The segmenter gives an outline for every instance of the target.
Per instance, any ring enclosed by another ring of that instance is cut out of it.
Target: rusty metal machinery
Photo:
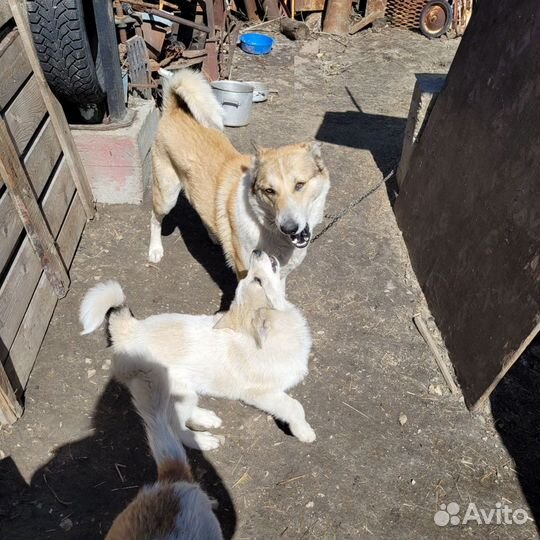
[[[440,37],[451,29],[455,30],[455,35],[462,35],[472,14],[473,0],[388,0],[385,13],[388,20],[393,26],[414,30],[421,30],[423,34],[430,38]]]
[[[452,8],[446,0],[430,0],[421,11],[419,24],[421,33],[431,39],[440,37],[448,32],[452,24],[453,17]]]
[[[386,10],[386,15],[391,25],[398,27],[413,30],[419,29],[420,15],[426,3],[426,0],[388,0]]]

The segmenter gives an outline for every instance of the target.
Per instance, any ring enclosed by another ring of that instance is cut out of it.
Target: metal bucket
[[[252,106],[253,96],[253,87],[249,84],[233,81],[218,81],[210,83],[219,103],[222,105],[224,112],[224,125],[234,127],[244,126],[248,124]]]
[[[269,92],[269,89],[267,84],[263,82],[257,81],[243,81],[253,87],[253,102],[256,103],[267,101]]]

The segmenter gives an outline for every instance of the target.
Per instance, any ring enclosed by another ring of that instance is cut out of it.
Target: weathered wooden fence
[[[17,0],[3,0],[0,5],[0,295],[0,423],[13,423],[22,413],[21,398],[58,299],[66,294],[69,287],[69,268],[86,221],[94,216],[94,204],[91,190],[61,107],[47,86],[36,55],[28,28],[24,2]]]

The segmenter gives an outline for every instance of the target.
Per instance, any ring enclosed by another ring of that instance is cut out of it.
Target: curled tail
[[[114,375],[121,382],[127,385],[131,392],[134,404],[145,425],[149,445],[158,467],[158,478],[162,481],[192,481],[191,473],[184,449],[173,433],[168,420],[170,394],[167,371],[164,367],[128,352],[124,345],[132,342],[137,332],[136,321],[125,304],[126,298],[119,283],[115,281],[108,281],[95,286],[88,291],[81,304],[79,317],[83,327],[81,334],[88,334],[96,330],[111,313],[107,330],[115,348]]]
[[[126,299],[123,290],[117,281],[109,281],[108,282],[100,283],[89,290],[86,294],[80,306],[79,319],[83,327],[82,335],[88,334],[96,330],[102,323],[111,309],[120,307],[124,305]]]
[[[215,96],[208,82],[205,78],[202,73],[194,71],[190,69],[182,69],[175,74],[165,78],[163,96],[163,108],[164,112],[173,108],[178,108],[179,104],[179,100],[185,104],[194,118],[203,126],[208,128],[212,128],[223,131],[223,110]]]

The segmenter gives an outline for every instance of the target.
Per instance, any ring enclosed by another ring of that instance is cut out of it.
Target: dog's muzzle
[[[289,235],[289,237],[294,246],[298,248],[303,248],[307,247],[310,241],[311,237],[311,233],[309,225],[305,225],[307,226],[300,232],[296,234]]]

